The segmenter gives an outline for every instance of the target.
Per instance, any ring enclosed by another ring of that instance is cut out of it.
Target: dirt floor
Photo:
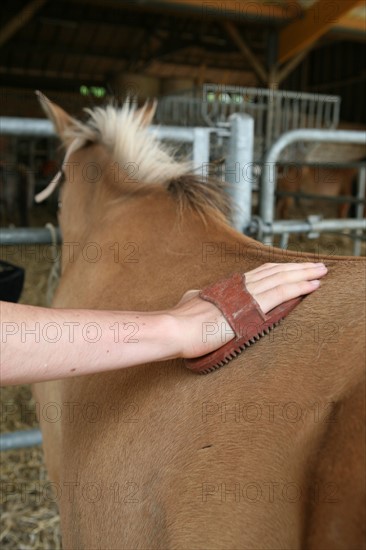
[[[0,544],[3,550],[55,550],[61,548],[59,518],[56,505],[47,485],[48,481],[43,461],[42,448],[28,449],[1,453],[1,508],[2,518]],[[46,306],[47,283],[52,263],[50,259],[48,246],[23,246],[2,247],[0,257],[26,268],[25,284],[20,303]],[[37,426],[32,398],[29,386],[1,387],[1,431],[6,432],[25,429]],[[353,242],[349,236],[327,234],[318,239],[309,241],[306,237],[298,237],[290,239],[289,248],[304,251],[317,251],[321,254],[330,255],[352,255]],[[39,209],[35,216],[35,225],[42,226],[49,220],[56,224],[55,214],[51,211]],[[363,256],[366,251],[363,242]]]

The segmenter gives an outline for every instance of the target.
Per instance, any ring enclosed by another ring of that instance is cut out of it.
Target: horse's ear
[[[157,100],[155,99],[151,101],[147,101],[144,106],[139,109],[138,108],[137,115],[141,115],[141,124],[144,126],[148,126],[151,124],[155,114],[157,106]]]
[[[54,103],[49,100],[42,92],[36,90],[36,94],[40,104],[46,115],[50,120],[53,124],[57,134],[67,147],[69,144],[69,140],[65,135],[65,131],[69,128],[76,125],[77,121],[68,114],[60,107]]]

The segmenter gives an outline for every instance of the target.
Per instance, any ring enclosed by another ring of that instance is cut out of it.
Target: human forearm
[[[34,382],[88,374],[136,365],[146,362],[158,361],[178,356],[180,351],[174,319],[168,312],[130,312],[54,309],[10,304],[1,301],[1,385]]]
[[[1,384],[15,384],[41,381],[83,375],[178,357],[190,358],[204,355],[220,347],[233,338],[235,334],[219,309],[209,302],[198,297],[198,291],[188,291],[174,308],[166,311],[150,312],[124,312],[114,311],[51,309],[0,302],[1,321],[1,371]],[[319,285],[319,280],[328,271],[322,264],[304,263],[300,264],[265,264],[245,274],[246,286],[264,313],[290,299],[313,292]],[[214,327],[214,331],[205,330]]]

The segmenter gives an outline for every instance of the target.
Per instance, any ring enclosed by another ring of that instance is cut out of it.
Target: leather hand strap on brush
[[[209,301],[219,308],[235,333],[235,338],[216,350],[201,357],[184,360],[187,368],[201,374],[207,374],[224,365],[241,353],[245,348],[251,345],[268,333],[301,302],[302,297],[292,299],[274,308],[266,316],[262,311],[259,305],[247,289],[245,285],[245,275],[235,272],[232,276],[211,285],[202,290],[199,295],[203,299]]]

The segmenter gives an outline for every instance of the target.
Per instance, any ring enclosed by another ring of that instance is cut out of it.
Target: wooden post
[[[226,31],[243,55],[249,62],[259,78],[265,84],[267,84],[268,78],[267,72],[264,67],[260,61],[253,53],[240,35],[236,27],[229,21],[222,21],[223,26]]]

